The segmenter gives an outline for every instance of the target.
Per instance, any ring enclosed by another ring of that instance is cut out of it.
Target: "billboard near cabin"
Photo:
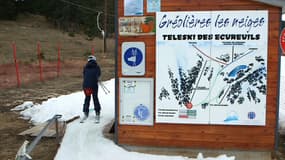
[[[128,125],[153,125],[153,91],[153,79],[151,78],[120,78],[120,110],[119,119],[120,119],[119,123],[121,124]]]
[[[266,113],[267,70],[268,26],[268,11],[258,11],[209,11],[187,12],[156,12],[156,95],[155,99],[156,105],[156,123],[212,124],[233,125],[265,125]]]

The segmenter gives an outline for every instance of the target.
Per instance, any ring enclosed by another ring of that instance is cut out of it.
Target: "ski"
[[[80,123],[84,123],[87,119],[89,117],[84,116],[80,121]]]
[[[100,123],[100,117],[101,116],[97,115],[95,117],[95,122],[96,124]]]
[[[83,116],[85,117],[81,118],[79,122],[81,123],[85,123],[88,118],[89,117]],[[95,121],[93,121],[97,124],[100,123],[100,116],[98,115],[99,116],[95,116]]]

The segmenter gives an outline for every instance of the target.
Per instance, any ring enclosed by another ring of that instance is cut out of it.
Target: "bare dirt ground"
[[[42,82],[38,82],[39,74],[30,74],[30,79],[26,78],[25,83],[19,88],[15,87],[15,75],[11,74],[0,74],[0,83],[6,79],[5,84],[0,91],[1,106],[0,107],[0,157],[4,160],[14,159],[17,151],[25,139],[32,141],[34,138],[19,136],[18,134],[32,126],[27,120],[20,119],[19,113],[11,111],[12,108],[23,103],[25,101],[32,101],[35,103],[39,103],[50,98],[71,93],[77,91],[81,91],[82,75],[82,68],[86,61],[72,61],[72,63],[67,61],[63,69],[65,73],[56,78],[56,73],[49,72],[49,70],[43,73],[44,77],[49,77]],[[31,155],[33,159],[50,160],[55,156],[57,149],[57,144],[55,139],[51,138],[43,138]],[[105,59],[100,63],[103,72],[102,75],[102,80],[107,80],[114,77],[114,59]],[[27,71],[36,69],[33,66],[29,65],[22,68],[22,69]],[[2,65],[0,71],[7,71],[13,67],[9,65],[5,65],[5,70]],[[30,73],[36,73],[35,71]]]

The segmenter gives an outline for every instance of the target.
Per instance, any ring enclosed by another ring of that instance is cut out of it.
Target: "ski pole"
[[[109,94],[110,92],[106,86],[101,82],[101,85]]]
[[[100,85],[105,94],[108,94],[108,92]]]
[[[103,88],[101,84],[99,82],[100,87],[101,87],[105,94],[107,94],[107,91]]]
[[[110,93],[110,92],[106,86],[100,81],[100,85],[108,92]]]
[[[101,87],[105,94],[107,94],[111,92],[106,88],[107,87],[103,85],[102,82],[99,82],[100,87]]]
[[[102,86],[105,90],[105,92],[106,90],[109,94],[110,92],[106,86],[102,84]]]

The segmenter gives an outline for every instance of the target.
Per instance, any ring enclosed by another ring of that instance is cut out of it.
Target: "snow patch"
[[[13,111],[21,111],[32,107],[34,104],[32,101],[27,101],[22,104],[17,106],[10,110]]]

